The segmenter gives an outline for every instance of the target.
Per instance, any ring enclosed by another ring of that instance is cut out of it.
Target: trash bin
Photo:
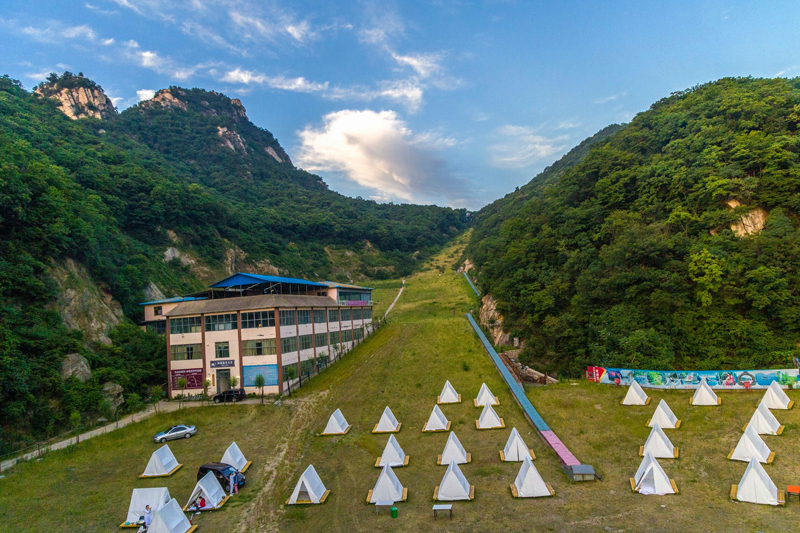
[[[396,507],[392,507],[391,510],[391,518],[393,518],[393,519],[398,517],[398,510]]]

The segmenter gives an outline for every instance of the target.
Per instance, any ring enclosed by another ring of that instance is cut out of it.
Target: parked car
[[[246,482],[245,476],[232,466],[225,463],[214,462],[204,464],[198,469],[197,478],[198,481],[204,477],[209,471],[214,473],[215,476],[225,491],[227,492],[229,487],[229,478],[231,473],[234,472],[238,474],[240,480],[238,484],[240,488],[244,486]]]
[[[177,425],[155,435],[153,440],[157,443],[163,443],[168,440],[173,440],[183,438],[187,438],[187,439],[196,434],[196,428],[192,425]]]
[[[246,396],[244,389],[231,389],[215,395],[213,398],[214,403],[233,402],[244,400]]]

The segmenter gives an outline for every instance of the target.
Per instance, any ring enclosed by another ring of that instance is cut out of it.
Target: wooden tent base
[[[499,406],[500,404],[499,400],[495,395],[494,400],[494,401],[492,404],[493,408],[495,406]],[[473,399],[474,406],[477,408],[478,407],[483,407],[482,405],[478,405],[477,399]]]
[[[738,485],[732,485],[730,491],[730,501],[742,501],[737,498],[738,491]],[[786,501],[785,500],[785,494],[783,490],[779,490],[777,496],[778,505],[785,506]],[[751,503],[750,501],[745,503]]]
[[[377,423],[372,431],[373,434],[382,434],[395,433],[399,433],[402,425],[402,423],[398,423],[398,425],[396,429],[391,431],[378,431],[378,425]]]
[[[442,402],[440,396],[437,396],[437,404],[440,405],[445,405],[452,404],[461,403],[462,399],[461,398],[461,394],[458,394],[458,401],[456,402]]]
[[[287,499],[285,503],[287,505],[311,505],[315,503],[309,500],[299,500],[294,504],[289,503],[290,499]],[[329,489],[325,491],[320,499],[319,504],[324,504],[331,491]]]
[[[438,496],[440,485],[436,485],[433,497],[434,502],[435,501],[455,501],[453,500],[439,500]],[[475,489],[474,485],[470,485],[470,490],[468,500],[473,500],[474,499],[474,495]]]
[[[230,495],[226,495],[217,507],[213,508],[206,508],[197,510],[193,510],[190,512],[204,512],[213,511],[221,509],[224,505],[231,497]],[[187,503],[182,509],[185,513],[188,509],[189,505]]]
[[[471,463],[471,458],[472,460],[471,453],[468,452],[467,454],[466,463]],[[442,455],[438,455],[437,464],[438,465],[442,465]]]
[[[391,467],[393,468],[397,468],[401,466],[406,466],[409,464],[410,456],[406,455],[404,459],[403,465],[395,466]],[[380,466],[381,457],[378,457],[376,461],[375,466],[377,468],[382,468],[381,464]]]
[[[506,427],[503,418],[500,418],[501,425],[500,426],[492,427],[485,428],[479,427],[479,420],[475,420],[476,429],[481,430],[483,430],[502,429]]]
[[[155,478],[168,477],[172,476],[173,474],[183,466],[183,464],[179,464],[169,472],[165,474],[153,475],[146,475],[142,474],[138,476],[141,479]]]
[[[499,452],[500,458],[502,462],[506,462],[505,453],[504,455],[504,450],[500,450]],[[532,449],[528,449],[530,456],[531,460],[535,460],[536,458],[534,451]],[[508,461],[511,462],[521,462],[519,461]]]
[[[340,433],[321,433],[317,435],[319,436],[329,436],[344,435],[348,433],[352,427],[352,424],[346,428],[344,432]]]
[[[511,491],[514,498],[520,498],[516,485],[512,483],[510,486]],[[553,496],[556,494],[555,493],[552,487],[549,483],[545,482],[546,487],[548,488],[549,494],[548,496]],[[540,497],[548,497],[546,496],[537,496]]]
[[[450,430],[451,425],[451,421],[448,421],[446,428],[444,429],[428,430],[427,427],[427,422],[423,424],[422,432],[445,432]]]
[[[245,473],[252,463],[252,461],[247,461],[247,462],[244,466],[240,471],[241,473]]]
[[[679,458],[679,450],[676,446],[673,449],[673,457],[671,458]],[[644,446],[640,446],[639,451],[639,455],[640,457],[644,457],[645,453],[644,452]],[[666,459],[670,457],[668,457],[659,457],[657,458]]]
[[[402,499],[398,500],[403,502],[407,501],[408,490],[407,486],[403,488]],[[369,490],[366,501],[367,504],[370,504],[372,499],[373,490]]]

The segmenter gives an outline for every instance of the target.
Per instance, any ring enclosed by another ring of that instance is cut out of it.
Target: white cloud
[[[548,137],[540,135],[533,129],[526,127],[510,125],[506,125],[497,129],[495,134],[499,141],[489,147],[492,165],[499,168],[524,168],[551,157],[563,151],[566,147],[565,142],[568,136]]]
[[[602,104],[616,100],[627,95],[627,91],[623,91],[623,92],[615,94],[610,96],[597,99],[593,101],[593,103],[598,104]]]
[[[230,51],[240,55],[247,55],[245,51],[235,46],[230,43],[220,35],[216,33],[199,23],[191,21],[186,21],[182,23],[181,29],[184,34],[195,36],[202,40],[213,44],[219,47]]]
[[[310,81],[303,77],[289,78],[282,76],[269,76],[251,71],[236,68],[236,69],[226,72],[220,81],[233,83],[265,85],[271,88],[297,92],[304,92],[308,93],[325,91],[328,87],[328,82],[320,83]]]
[[[147,89],[141,89],[136,91],[137,99],[138,102],[151,99],[155,96],[155,90]]]
[[[158,73],[169,75],[179,80],[184,80],[193,76],[204,65],[198,65],[191,67],[182,66],[177,64],[169,58],[161,56],[158,52],[146,50],[142,50],[136,41],[130,39],[125,45],[124,54],[130,59],[140,66],[146,68],[150,69]]]
[[[786,75],[797,71],[799,67],[795,65],[786,68],[775,74],[773,77],[778,78],[776,77],[781,77],[786,76]]]
[[[59,44],[69,40],[93,42],[97,41],[97,36],[94,30],[87,25],[71,26],[67,26],[60,22],[56,21],[51,21],[45,26],[40,27],[32,26],[18,27],[14,21],[1,21],[5,26],[9,27],[12,32],[19,33],[39,42],[49,44]]]
[[[399,16],[395,13],[387,11],[386,5],[378,5],[368,6],[368,23],[363,26],[358,32],[359,39],[362,43],[385,46],[394,36],[402,36],[405,32],[405,27]]]
[[[440,63],[442,55],[438,53],[421,54],[413,55],[401,55],[396,53],[392,53],[392,57],[401,65],[410,67],[422,78],[427,78],[435,74],[441,73],[443,69]]]

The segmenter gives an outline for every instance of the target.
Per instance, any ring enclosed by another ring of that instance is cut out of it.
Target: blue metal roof
[[[297,278],[290,278],[275,276],[269,276],[239,272],[210,286],[210,288],[222,288],[263,283],[267,282],[280,283],[289,283],[323,287],[327,287],[326,285],[319,283]]]
[[[175,297],[159,300],[157,300],[141,303],[138,305],[147,305],[158,304],[175,303],[189,301],[201,300],[208,299],[205,297]]]

